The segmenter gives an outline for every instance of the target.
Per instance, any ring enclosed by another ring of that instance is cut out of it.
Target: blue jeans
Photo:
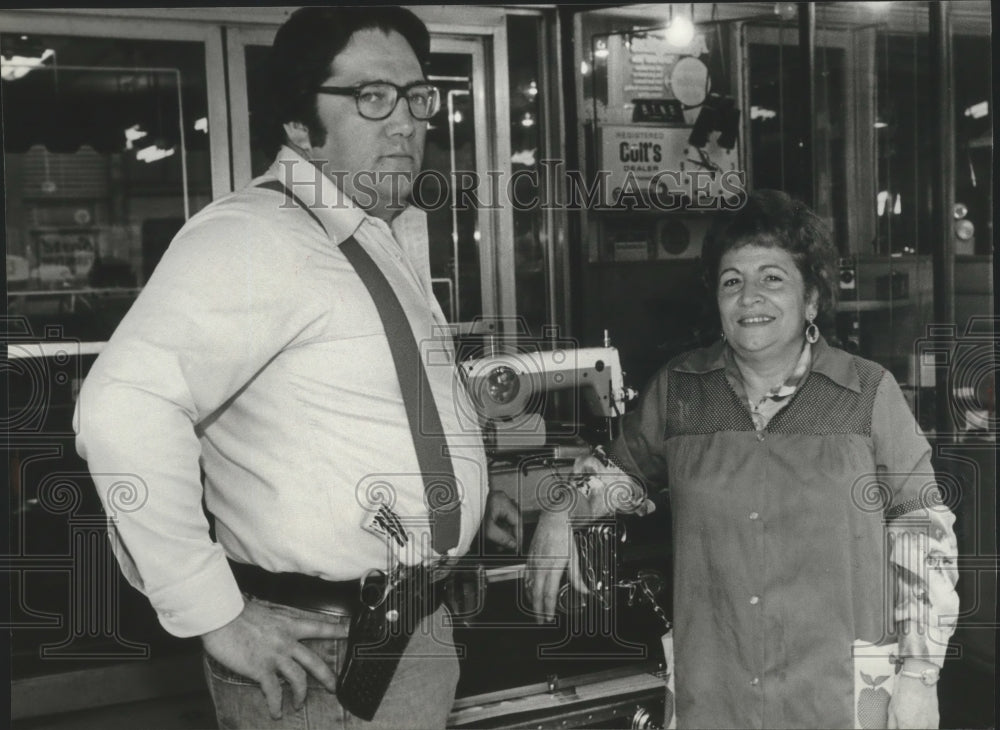
[[[412,637],[377,713],[371,722],[365,722],[343,709],[334,694],[328,692],[312,675],[308,675],[308,690],[305,704],[298,712],[293,708],[290,684],[282,678],[282,718],[276,721],[271,718],[261,689],[255,681],[232,672],[206,654],[204,658],[205,671],[216,712],[219,728],[226,730],[241,728],[269,730],[321,730],[347,728],[383,728],[387,730],[444,728],[453,703],[459,674],[459,668],[450,625],[445,625],[447,612],[443,606],[433,614],[425,618]],[[297,609],[260,602],[287,613],[343,626],[345,639],[306,639],[303,643],[319,655],[336,675],[345,660],[348,618]]]

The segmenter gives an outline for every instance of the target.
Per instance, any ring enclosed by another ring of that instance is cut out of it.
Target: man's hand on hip
[[[282,694],[279,675],[284,677],[291,685],[295,709],[301,708],[305,700],[307,689],[307,672],[311,674],[331,692],[335,691],[336,677],[327,664],[313,651],[301,643],[302,639],[327,639],[346,638],[347,626],[290,616],[251,599],[246,603],[242,612],[231,622],[220,628],[202,635],[203,646],[210,656],[231,670],[259,682],[273,719],[281,718]]]

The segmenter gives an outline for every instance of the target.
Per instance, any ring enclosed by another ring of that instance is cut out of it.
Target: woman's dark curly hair
[[[752,193],[743,207],[732,213],[721,213],[707,233],[703,244],[701,258],[706,285],[713,294],[717,291],[720,262],[725,252],[748,245],[782,248],[790,254],[803,277],[807,294],[813,291],[817,292],[818,318],[829,321],[834,311],[837,291],[836,266],[838,253],[833,243],[829,226],[806,205],[783,192],[775,190],[759,190]]]
[[[354,6],[328,7],[308,6],[296,10],[278,30],[270,52],[267,70],[267,105],[262,109],[266,119],[263,140],[269,155],[274,155],[285,141],[284,123],[294,121],[304,124],[309,129],[311,143],[318,146],[325,143],[325,130],[318,116],[316,103],[317,89],[330,75],[332,62],[340,54],[357,31],[377,28],[385,33],[398,31],[408,42],[422,67],[426,68],[430,53],[430,36],[425,24],[409,10],[395,6]]]

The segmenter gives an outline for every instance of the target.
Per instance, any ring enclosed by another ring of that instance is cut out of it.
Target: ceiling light
[[[751,109],[750,117],[752,121],[758,119],[765,120],[776,117],[777,113],[776,111],[753,105]]]
[[[989,112],[988,107],[988,101],[982,101],[969,107],[964,112],[964,116],[971,117],[974,119],[978,119],[987,116]]]
[[[513,153],[510,161],[514,164],[518,164],[526,166],[534,166],[536,163],[535,153],[537,149],[531,149],[529,150],[523,150]]]
[[[973,223],[967,219],[963,219],[956,222],[954,230],[957,238],[963,241],[968,241],[973,239],[975,231],[975,227]]]
[[[0,78],[6,81],[11,81],[19,79],[28,74],[32,70],[41,66],[50,58],[55,57],[55,50],[46,48],[39,56],[29,56],[13,55],[10,57],[4,56],[0,56]]]
[[[140,128],[138,124],[124,130],[124,133],[126,141],[125,149],[129,150],[133,149],[135,141],[146,137],[148,133]]]
[[[136,154],[137,159],[147,163],[151,163],[174,155],[176,148],[172,147],[167,149],[161,148],[155,144],[138,151]]]
[[[685,47],[689,45],[694,38],[695,32],[694,26],[690,19],[685,16],[677,15],[670,24],[666,32],[666,39],[671,46],[678,47]]]
[[[888,191],[883,190],[877,193],[877,215],[881,217],[885,214],[885,210],[887,203],[889,195]]]
[[[779,2],[775,4],[774,13],[784,20],[790,20],[797,17],[797,7],[795,2]]]

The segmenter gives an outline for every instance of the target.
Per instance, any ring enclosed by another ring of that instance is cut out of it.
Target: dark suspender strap
[[[442,554],[457,544],[460,530],[460,517],[458,491],[441,420],[412,329],[397,296],[381,270],[361,245],[352,236],[339,246],[371,293],[384,327],[402,392],[403,399],[424,483],[425,496],[431,517],[432,543],[435,550]]]
[[[325,227],[313,211],[309,209],[299,197],[290,189],[277,180],[271,180],[258,184],[257,187],[268,189],[282,194],[292,201],[312,218],[325,234],[327,233]]]
[[[425,496],[431,521],[432,546],[440,554],[457,545],[460,532],[459,492],[447,446],[444,430],[423,362],[410,324],[395,292],[381,270],[368,253],[354,238],[350,237],[340,244],[340,248],[370,293],[384,328],[395,368],[424,484]],[[278,181],[268,181],[258,186],[284,193],[309,214],[326,233],[325,227],[315,214],[291,191]]]

